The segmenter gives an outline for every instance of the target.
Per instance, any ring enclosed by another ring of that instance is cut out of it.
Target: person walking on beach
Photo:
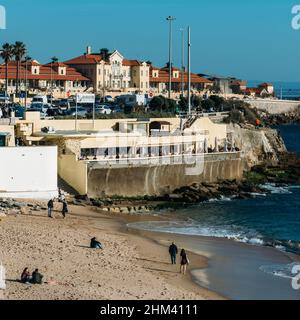
[[[172,264],[176,264],[176,256],[178,253],[178,249],[174,242],[173,241],[169,248],[169,253],[171,258],[171,262]]]
[[[47,204],[48,208],[48,217],[53,218],[52,216],[52,212],[54,205],[53,199],[50,199],[48,202],[48,206]]]
[[[187,267],[187,266],[189,263],[189,261],[186,253],[184,249],[182,249],[180,255],[181,259],[180,268],[180,274],[181,272],[184,276],[185,275]]]
[[[63,202],[62,214],[64,219],[66,217],[66,213],[68,213],[68,208],[67,203],[64,199]]]

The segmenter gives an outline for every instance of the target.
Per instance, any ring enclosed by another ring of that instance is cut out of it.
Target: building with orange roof
[[[90,79],[84,76],[75,69],[59,62],[55,63],[41,64],[35,60],[26,62],[22,60],[19,72],[20,89],[23,91],[27,90],[33,94],[41,94],[39,93],[52,94],[58,97],[65,97],[73,94],[85,92],[90,89]],[[14,60],[8,63],[8,93],[13,93],[15,92],[17,77],[17,64]],[[5,64],[0,64],[0,85],[4,90],[6,75],[6,68]],[[28,86],[25,86],[26,82]]]
[[[150,66],[145,62],[137,60],[130,60],[126,59],[116,50],[111,53],[106,49],[102,49],[97,53],[92,53],[91,47],[87,47],[87,51],[82,55],[63,62],[68,66],[74,68],[85,76],[91,79],[92,86],[95,93],[99,93],[103,95],[110,93],[111,94],[128,93],[132,92],[145,93],[149,92],[149,78]]]
[[[167,64],[164,68],[158,68],[151,65],[150,72],[150,89],[156,94],[161,94],[166,93],[168,89],[169,79],[169,68]],[[172,66],[172,85],[171,85],[173,93],[177,93],[181,92],[182,86],[182,81],[184,84],[184,90],[187,90],[188,80],[188,73],[184,72],[182,78],[182,71],[178,68]],[[212,81],[193,73],[191,73],[191,89],[195,94],[204,90],[209,89],[213,85]]]

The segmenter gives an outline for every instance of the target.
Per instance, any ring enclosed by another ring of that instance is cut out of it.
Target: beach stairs
[[[198,115],[190,115],[184,123],[183,126],[183,130],[184,130],[191,127],[196,121],[198,119]]]
[[[78,192],[73,188],[65,181],[60,177],[58,175],[58,186],[61,190],[65,196],[66,200],[69,201],[74,200],[75,196],[79,195],[78,194]]]

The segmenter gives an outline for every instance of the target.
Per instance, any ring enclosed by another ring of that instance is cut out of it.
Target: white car
[[[95,113],[104,114],[111,114],[113,112],[111,108],[109,106],[105,105],[97,105],[99,106],[95,106]]]

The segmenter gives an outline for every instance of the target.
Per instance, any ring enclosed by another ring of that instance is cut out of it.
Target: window
[[[148,76],[148,71],[146,71],[146,76]]]
[[[62,68],[61,73],[61,75],[64,75],[64,70]]]
[[[141,70],[141,76],[143,76],[143,70]]]
[[[141,82],[141,88],[143,88],[143,82]]]

